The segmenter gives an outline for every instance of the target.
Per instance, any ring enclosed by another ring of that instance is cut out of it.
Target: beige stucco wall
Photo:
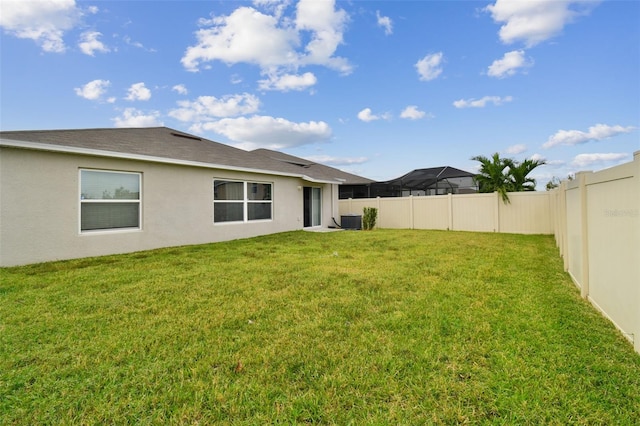
[[[0,155],[0,266],[9,266],[48,261],[137,251],[164,247],[214,242],[294,230],[303,229],[303,186],[322,187],[322,224],[329,227],[332,215],[337,215],[337,190],[330,184],[314,184],[297,177],[287,177],[139,161],[1,147]],[[79,233],[79,172],[81,168],[142,172],[142,230]],[[213,224],[213,182],[215,178],[250,180],[273,183],[273,220],[244,223]]]

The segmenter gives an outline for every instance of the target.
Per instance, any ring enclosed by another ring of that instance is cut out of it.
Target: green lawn
[[[369,424],[638,424],[640,409],[640,358],[609,322],[584,301],[564,271],[552,237],[436,231],[377,230],[324,233],[294,232],[239,241],[44,264],[0,270],[0,424],[263,424],[280,423]]]

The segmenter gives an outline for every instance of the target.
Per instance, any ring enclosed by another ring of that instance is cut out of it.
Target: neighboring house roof
[[[416,169],[398,178],[383,182],[377,182],[381,184],[393,185],[408,189],[424,189],[429,187],[439,181],[447,179],[465,177],[474,177],[476,175],[462,170],[447,166],[437,167],[420,169]]]
[[[159,162],[265,173],[300,177],[310,181],[343,184],[345,173],[327,166],[317,165],[305,168],[293,163],[272,158],[276,151],[260,150],[251,152],[165,127],[151,128],[116,128],[24,131],[0,131],[0,145],[42,150],[114,157]]]
[[[321,176],[327,179],[339,180],[344,184],[364,184],[373,183],[373,180],[356,175],[328,166],[280,152],[266,149],[257,149],[252,152],[279,162],[297,167],[298,169],[302,169],[311,173],[315,176]]]

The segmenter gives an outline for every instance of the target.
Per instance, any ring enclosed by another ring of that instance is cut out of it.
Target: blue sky
[[[533,172],[540,189],[554,176],[562,178],[579,170],[597,170],[632,160],[633,152],[640,150],[640,2],[634,1],[327,1],[323,0],[187,1],[148,1],[0,0],[0,126],[2,130],[167,126],[245,149],[269,148],[310,159],[379,181],[394,178],[414,169],[447,165],[474,172],[479,164],[470,157],[495,153],[516,159],[541,158],[549,163]]]

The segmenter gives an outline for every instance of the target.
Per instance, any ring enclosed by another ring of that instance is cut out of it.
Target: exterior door
[[[321,226],[321,188],[315,187],[304,187],[304,227]]]

